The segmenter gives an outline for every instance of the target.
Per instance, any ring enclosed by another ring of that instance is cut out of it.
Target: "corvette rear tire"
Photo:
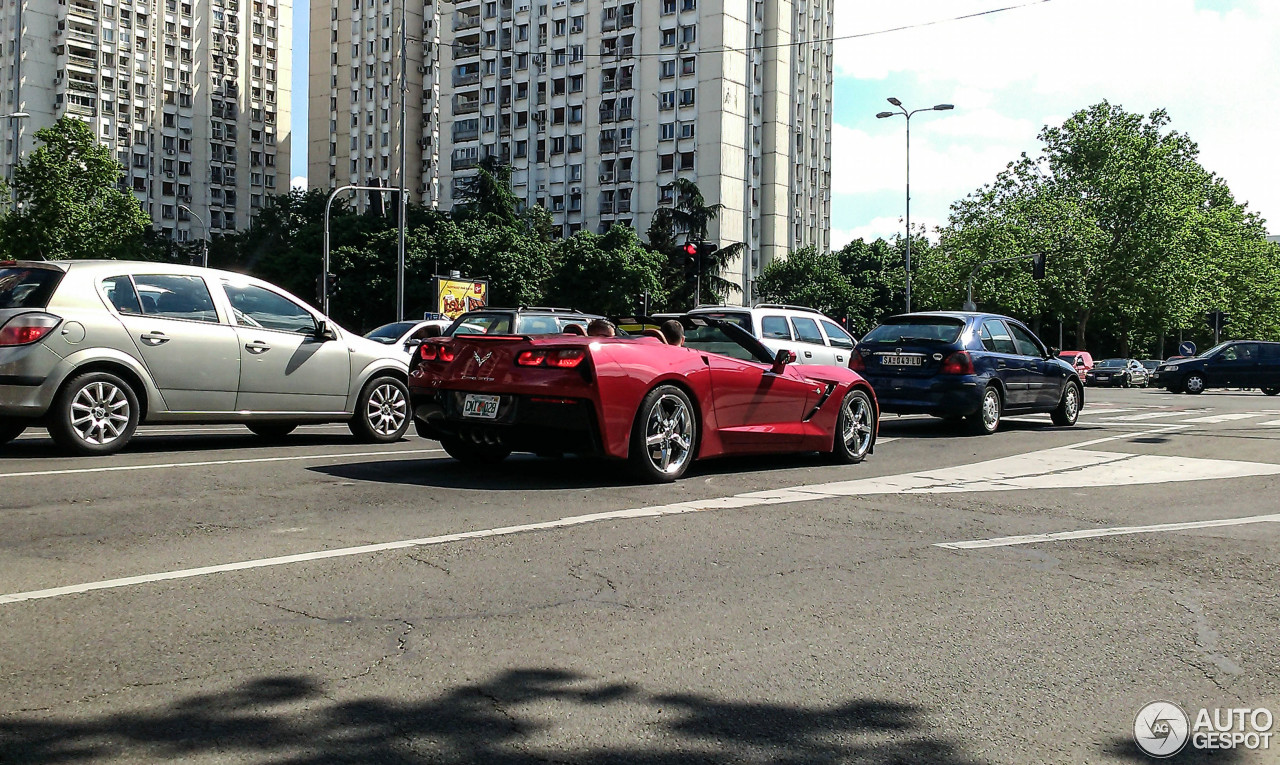
[[[460,462],[472,465],[490,465],[498,463],[504,460],[511,454],[511,450],[497,444],[474,443],[457,437],[446,437],[439,440],[443,448],[451,457]]]
[[[861,390],[852,390],[847,394],[842,402],[836,425],[834,436],[833,450],[827,454],[831,461],[844,464],[856,464],[862,462],[870,451],[874,442],[876,431],[876,418],[875,407],[867,393]]]
[[[1264,394],[1268,396],[1273,396],[1280,395],[1280,388],[1276,387],[1267,387],[1261,389]]]
[[[632,469],[640,479],[656,483],[672,482],[683,476],[694,459],[698,440],[698,421],[691,401],[680,388],[664,384],[649,392],[642,401],[633,426],[628,459]]]
[[[1074,426],[1078,419],[1080,408],[1081,393],[1077,386],[1074,382],[1068,382],[1058,406],[1051,414],[1052,423],[1059,426]]]
[[[994,433],[998,430],[1003,411],[1003,401],[999,389],[994,386],[988,386],[984,392],[981,406],[978,411],[966,418],[966,424],[971,435],[989,435]]]

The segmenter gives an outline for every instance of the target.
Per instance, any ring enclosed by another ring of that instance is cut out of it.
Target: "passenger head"
[[[594,319],[589,324],[587,328],[587,335],[595,337],[612,337],[616,336],[616,329],[612,323],[604,319]]]
[[[659,328],[661,332],[664,336],[668,344],[676,346],[683,346],[685,338],[683,325],[678,320],[672,319],[662,323]]]
[[[569,324],[564,327],[564,332],[565,334],[581,336],[587,336],[587,331],[579,324]]]

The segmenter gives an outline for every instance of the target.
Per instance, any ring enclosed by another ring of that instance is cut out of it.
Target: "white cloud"
[[[308,187],[307,177],[299,175],[292,178],[291,184],[291,188],[305,191]]]
[[[1010,145],[1033,145],[1035,130],[1028,125],[1021,139],[992,140],[988,134],[1002,131],[1000,121],[985,124],[975,120],[966,132],[963,126],[944,136],[930,130],[913,129],[911,151],[911,182],[914,196],[922,193],[945,192],[961,196],[989,181],[1018,154]],[[891,127],[881,125],[874,134],[837,124],[833,128],[833,193],[838,194],[901,191],[905,194],[906,170],[906,151],[903,125],[899,121]]]
[[[1043,124],[1060,124],[1065,114],[1105,99],[1137,113],[1166,107],[1174,129],[1188,133],[1201,146],[1201,163],[1224,177],[1240,199],[1273,218],[1272,229],[1280,231],[1280,153],[1267,150],[1263,136],[1273,134],[1280,113],[1280,3],[1269,0],[1224,0],[1198,8],[1195,0],[1054,0],[1015,10],[836,43],[836,76],[884,82],[884,96],[897,96],[913,109],[940,101],[954,102],[957,110],[941,115],[923,114],[912,120],[912,180],[930,184],[928,166],[944,157],[953,164],[949,176],[957,198],[986,180],[1020,152],[1039,148],[1034,135]],[[990,0],[901,0],[892,3],[842,0],[835,16],[836,36],[951,18],[992,8]],[[836,137],[836,182],[859,191],[884,187],[880,179],[848,178],[841,168],[886,172],[894,140],[901,144],[901,124],[893,137],[882,137],[875,127],[874,113],[887,105],[880,101],[857,106],[857,128],[842,137],[861,138],[856,155]],[[987,174],[977,178],[968,175],[981,169]],[[901,168],[901,148],[894,153]]]
[[[875,218],[864,225],[847,228],[833,228],[831,232],[831,250],[838,250],[850,242],[859,239],[869,242],[879,238],[890,240],[905,233],[905,225],[902,217],[884,216]],[[921,225],[925,227],[932,240],[937,238],[931,235],[935,228],[945,222],[931,217],[921,219],[913,216],[912,227],[919,234]]]

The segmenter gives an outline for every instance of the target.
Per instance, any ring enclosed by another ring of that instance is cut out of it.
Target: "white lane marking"
[[[1259,423],[1260,426],[1267,427],[1280,427],[1280,419]]]
[[[1002,491],[1019,489],[1109,485],[1106,481],[1117,481],[1119,485],[1165,481],[1280,474],[1280,465],[1176,458],[1156,458],[1156,463],[1137,462],[1147,455],[1085,451],[1075,445],[933,471],[802,486],[624,510],[566,517],[551,521],[268,558],[143,575],[0,595],[0,604],[26,601],[212,574],[387,551],[576,526],[596,522],[742,508],[874,494],[902,493],[946,493],[958,491]],[[1092,444],[1136,438],[1155,430],[1109,436],[1085,443]],[[1179,429],[1186,426],[1156,426],[1165,429]],[[377,454],[401,454],[410,452],[381,452]],[[1085,480],[1092,468],[1095,477]]]
[[[0,479],[13,478],[113,472],[124,472],[162,469],[250,464],[376,456],[441,453],[444,449],[419,449],[415,450],[388,450],[373,452],[336,453],[257,458],[250,458],[150,464],[114,466],[0,473]]]
[[[1244,525],[1260,523],[1280,523],[1280,514],[1265,515],[1226,519],[1125,527],[1116,527],[1038,534],[956,542],[934,543],[936,547],[960,550],[998,547],[1125,535]]]
[[[1209,409],[1199,409],[1195,410],[1166,411],[1162,412],[1151,412],[1113,417],[1103,418],[1108,421],[1125,422],[1133,422],[1181,416],[1192,415],[1212,411]]]
[[[1261,415],[1251,413],[1235,413],[1231,414],[1222,414],[1183,420],[1182,423],[1197,423],[1212,424],[1236,421],[1255,418]]]

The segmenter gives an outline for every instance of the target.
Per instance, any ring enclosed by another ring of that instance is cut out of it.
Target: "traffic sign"
[[[1194,356],[1196,351],[1196,345],[1190,341],[1186,341],[1181,343],[1178,350],[1180,355],[1187,356]]]

